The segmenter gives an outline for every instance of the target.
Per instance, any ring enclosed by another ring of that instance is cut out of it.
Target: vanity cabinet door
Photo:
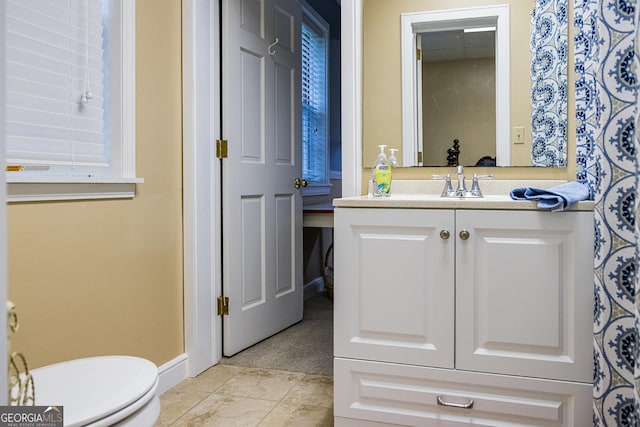
[[[454,210],[336,208],[334,215],[334,266],[335,270],[334,307],[334,354],[340,357],[452,368],[454,363]]]
[[[457,257],[456,310],[456,369],[588,382],[592,382],[593,360],[592,354],[593,272],[593,212],[489,211],[461,211],[456,211],[456,223],[458,235],[463,229],[469,233],[466,241],[456,236]]]

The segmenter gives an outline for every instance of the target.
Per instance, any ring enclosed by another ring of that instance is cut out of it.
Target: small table
[[[331,203],[323,203],[317,204],[303,206],[303,227],[333,228],[333,218],[334,208]]]

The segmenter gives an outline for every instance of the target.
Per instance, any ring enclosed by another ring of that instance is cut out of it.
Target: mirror
[[[510,162],[509,125],[509,5],[497,5],[469,8],[405,13],[401,15],[402,100],[403,136],[403,165],[408,166],[450,166],[465,165],[508,166]]]
[[[536,0],[487,1],[487,6],[477,7],[478,2],[471,0],[394,0],[363,0],[363,166],[370,167],[376,157],[377,145],[385,144],[390,148],[400,148],[400,162],[405,166],[447,166],[449,160],[457,155],[459,164],[467,166],[491,166],[494,157],[497,166],[531,166],[531,139],[532,107],[530,43],[531,14]],[[436,68],[435,78],[427,70],[436,49],[441,56],[448,50],[442,47],[456,42],[458,51],[467,51],[467,56],[447,57],[450,66],[456,61],[464,64],[468,76],[446,68],[443,60]],[[412,28],[410,37],[412,66],[406,68],[402,45],[407,35],[402,21],[408,19]],[[418,104],[422,100],[423,126],[419,125],[417,106],[407,115],[406,105]],[[453,101],[455,93],[472,95],[490,104],[469,100]],[[452,123],[453,130],[440,130],[432,124]],[[409,93],[402,83],[412,77],[413,89]],[[422,61],[417,61],[415,47],[422,47]],[[418,162],[418,151],[423,153],[423,163]],[[486,30],[474,33],[468,31],[479,28]],[[435,84],[436,92],[427,89]],[[435,114],[433,109],[439,109],[441,116]],[[418,65],[423,72],[420,80]],[[494,51],[494,55],[479,52]],[[566,112],[566,97],[562,100]],[[495,31],[485,29],[496,26]],[[566,130],[566,113],[563,126]]]

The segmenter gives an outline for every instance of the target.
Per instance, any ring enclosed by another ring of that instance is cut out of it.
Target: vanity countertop
[[[332,200],[335,207],[379,208],[468,209],[506,210],[538,210],[536,201],[512,200],[509,194],[512,188],[523,187],[550,188],[566,181],[486,181],[481,183],[481,187],[484,194],[484,198],[449,198],[439,197],[443,181],[425,180],[427,181],[393,181],[392,194],[388,197],[375,198],[368,195],[336,199]],[[568,211],[592,211],[594,207],[594,201],[580,201],[570,207]]]

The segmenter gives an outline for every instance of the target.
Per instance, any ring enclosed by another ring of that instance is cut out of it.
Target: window
[[[134,36],[135,2],[127,0],[68,0],[64,2],[36,0],[6,0],[6,108],[7,178],[10,201],[91,198],[132,197],[136,182],[143,182],[135,176],[135,40]]]
[[[309,182],[309,186],[304,189],[303,195],[314,195],[329,194],[330,187],[329,180],[329,159],[328,152],[329,122],[328,99],[329,31],[328,24],[312,9],[305,5],[303,9],[302,20],[302,177]]]

